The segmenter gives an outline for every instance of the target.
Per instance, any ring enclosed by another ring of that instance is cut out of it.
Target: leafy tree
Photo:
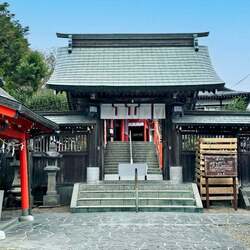
[[[26,37],[29,31],[28,27],[22,27],[18,20],[15,19],[15,15],[9,12],[9,3],[0,3],[0,76],[5,82],[4,87],[11,95],[32,109],[44,111],[61,111],[68,110],[67,100],[65,95],[63,94],[54,95],[53,91],[49,90],[43,89],[43,85],[52,73],[55,65],[55,49],[43,54],[37,51],[32,51],[30,48]]]
[[[227,105],[226,105],[225,109],[231,111],[246,111],[247,105],[248,105],[247,101],[245,97],[235,97],[232,101],[232,102]]]
[[[28,27],[22,27],[19,21],[15,20],[14,17],[15,15],[11,13],[8,9],[9,5],[8,3],[2,3],[0,6],[0,72],[3,77],[6,81],[12,78],[16,70],[16,68],[23,56],[25,54],[29,51],[27,39],[25,37],[28,33]]]
[[[35,51],[30,51],[32,52],[27,53],[21,60],[19,65],[17,66],[16,71],[14,78],[15,81],[17,86],[22,89],[22,88],[26,89],[27,88],[34,92],[38,90],[39,87],[43,82],[44,77],[48,74],[48,69],[47,65],[46,65],[43,57],[39,52]]]
[[[39,52],[30,50],[26,36],[28,33],[28,27],[23,28],[19,22],[14,19],[14,15],[8,9],[8,3],[0,4],[0,75],[6,83],[4,87],[7,91],[17,99],[26,103],[26,99],[38,90],[39,86],[42,86],[44,80],[49,73],[48,68],[42,55]]]

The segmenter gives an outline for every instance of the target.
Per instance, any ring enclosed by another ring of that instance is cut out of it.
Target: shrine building
[[[48,87],[58,92],[66,92],[70,110],[78,112],[87,119],[95,120],[95,124],[91,130],[89,142],[90,146],[89,167],[98,167],[100,171],[100,179],[117,179],[117,169],[106,173],[104,156],[103,152],[109,143],[112,149],[112,143],[119,147],[119,142],[128,142],[130,134],[132,142],[153,142],[156,147],[157,154],[164,179],[169,179],[169,167],[174,166],[180,166],[180,161],[178,131],[172,120],[177,116],[181,116],[185,111],[194,109],[199,91],[207,91],[214,92],[224,88],[224,81],[218,76],[211,63],[207,46],[200,45],[199,40],[208,36],[208,32],[198,33],[156,34],[66,34],[58,33],[56,37],[67,39],[67,46],[58,49],[55,70],[47,84]]]
[[[225,107],[236,97],[244,98],[248,103],[250,99],[249,93],[229,90],[213,68],[207,47],[200,44],[210,33],[198,33],[142,34],[68,34],[58,33],[57,37],[65,40],[65,47],[58,48],[54,72],[47,83],[47,87],[58,93],[66,93],[69,111],[65,112],[41,112],[42,122],[50,121],[55,126],[42,136],[30,136],[30,185],[35,204],[47,205],[48,198],[54,205],[63,204],[70,205],[71,212],[108,211],[176,211],[201,212],[203,207],[202,200],[207,202],[221,200],[232,201],[236,210],[238,189],[250,184],[250,171],[248,164],[250,157],[250,116],[248,112],[236,112],[226,111]],[[203,151],[197,152],[197,144],[201,142],[216,143],[211,147],[218,147],[219,155],[213,155],[226,166],[229,160],[233,176],[222,179],[210,178],[211,186],[205,188],[204,167]],[[54,155],[52,148],[58,155],[57,167],[54,168],[53,190],[49,184],[46,164],[48,155]],[[10,195],[13,184],[9,179],[6,189]],[[45,127],[39,127],[38,133],[44,133]],[[232,158],[219,156],[226,153]]]

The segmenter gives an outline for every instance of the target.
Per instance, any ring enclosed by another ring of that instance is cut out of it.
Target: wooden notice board
[[[237,185],[236,181],[237,177],[237,156],[235,155],[205,155],[204,158],[205,165],[205,169],[206,193],[206,204],[208,209],[209,207],[209,178],[223,178],[232,177],[233,181],[233,205],[235,210],[237,210]]]
[[[206,155],[204,161],[205,159],[205,176],[210,177],[237,177],[237,156],[219,155]]]

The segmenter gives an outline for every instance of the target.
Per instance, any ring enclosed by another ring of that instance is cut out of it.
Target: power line
[[[235,83],[232,87],[235,87],[236,86],[246,79],[250,76],[250,73],[247,74],[247,75],[242,78],[242,79]]]

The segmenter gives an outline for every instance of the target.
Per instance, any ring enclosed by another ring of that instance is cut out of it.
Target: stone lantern
[[[57,152],[56,147],[56,145],[53,141],[51,144],[50,142],[49,151],[45,154],[47,154],[47,163],[45,168],[43,169],[47,172],[48,176],[47,192],[45,196],[43,196],[43,205],[46,206],[56,206],[60,204],[60,195],[57,193],[56,188],[56,172],[60,170],[60,168],[58,166],[58,161],[62,156],[61,154]]]
[[[14,159],[10,164],[11,168],[12,166],[14,170],[14,178],[12,183],[12,187],[10,191],[14,196],[16,200],[17,199],[21,200],[21,191],[20,174],[20,161],[15,158]]]

